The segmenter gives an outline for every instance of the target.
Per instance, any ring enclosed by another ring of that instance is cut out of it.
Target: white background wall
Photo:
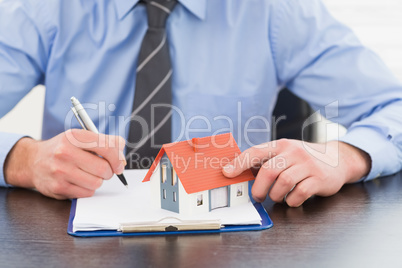
[[[323,0],[335,17],[351,27],[364,44],[368,46],[378,53],[401,81],[402,79],[402,0]],[[14,132],[26,134],[30,135],[35,138],[40,138],[41,132],[41,120],[43,112],[44,94],[45,91],[44,87],[40,86],[35,88],[10,112],[0,120],[0,131]]]
[[[352,28],[363,44],[369,47],[381,56],[381,57],[398,78],[402,81],[402,35],[400,34],[402,30],[402,0],[322,0],[336,18],[347,25]],[[317,141],[323,142],[327,139],[336,139],[344,134],[347,131],[342,127],[324,121],[319,127]]]

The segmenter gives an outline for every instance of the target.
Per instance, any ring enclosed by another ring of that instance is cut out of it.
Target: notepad
[[[141,224],[145,222],[152,223],[156,223],[164,219],[174,218],[174,219],[185,222],[200,222],[198,223],[220,221],[222,226],[245,225],[262,225],[262,219],[252,202],[234,207],[227,207],[215,209],[210,212],[197,215],[187,216],[155,207],[151,201],[151,191],[149,182],[142,182],[147,170],[128,170],[124,172],[129,185],[129,190],[114,176],[109,180],[104,182],[92,197],[86,198],[81,198],[76,200],[74,217],[72,221],[72,233],[105,230],[119,230],[120,227],[128,224],[135,225],[136,223]]]

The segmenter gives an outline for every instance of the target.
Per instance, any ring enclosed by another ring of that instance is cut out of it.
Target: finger
[[[69,165],[67,166],[60,165],[56,165],[52,168],[51,173],[51,178],[49,181],[49,185],[41,185],[40,188],[49,188],[51,192],[53,192],[60,195],[60,194],[64,193],[64,187],[67,183],[77,185],[78,187],[85,188],[89,190],[94,190],[98,189],[101,185],[103,181],[103,179],[88,173],[73,165]]]
[[[309,177],[308,177],[296,185],[294,189],[287,195],[286,199],[286,203],[291,207],[297,207],[301,206],[304,202],[316,193],[318,184],[313,178]]]
[[[94,154],[75,147],[76,149],[75,156],[73,160],[73,164],[77,166],[77,167],[85,172],[104,179],[110,179],[113,175],[113,171],[108,161]]]
[[[45,192],[45,195],[52,197],[56,199],[61,200],[72,198],[81,198],[93,196],[95,192],[95,190],[90,190],[86,188],[83,188],[73,184],[67,183],[65,183],[62,187],[63,190],[60,192],[51,192],[47,194]]]
[[[77,147],[93,152],[98,155],[102,156],[106,161],[108,161],[114,173],[121,174],[124,170],[126,163],[125,157],[123,152],[125,140],[122,137],[118,136],[99,134],[94,133],[89,131],[81,130],[74,129],[66,132],[66,137],[71,143]]]
[[[252,147],[248,149],[243,152],[229,163],[223,167],[223,173],[226,177],[231,178],[235,177],[239,175],[244,171],[251,168],[259,167],[263,165],[263,163],[276,156],[280,151],[277,147],[273,147],[271,143],[266,143],[256,146]]]
[[[284,198],[295,186],[297,184],[304,179],[309,176],[309,170],[302,166],[298,165],[294,165],[284,170],[279,174],[272,188],[269,192],[270,199],[276,202],[283,202]]]
[[[89,150],[95,147],[117,148],[118,150],[123,151],[125,144],[125,139],[120,136],[101,134],[103,133],[95,133],[91,131],[80,129],[71,129],[65,132],[66,137],[70,143],[80,148]]]
[[[123,151],[123,147],[121,147],[121,143],[124,143],[124,139],[120,137],[100,134],[99,137],[99,146],[91,149],[89,151],[93,152],[98,155],[102,156],[110,165],[114,173],[121,174],[124,170],[125,165],[127,164]]]
[[[93,191],[97,189],[101,186],[103,182],[103,178],[98,177],[84,171],[78,168],[71,170],[69,176],[67,176],[66,181],[67,182],[81,188],[84,188],[89,190],[93,190]]]
[[[260,202],[264,201],[270,189],[280,174],[285,170],[289,168],[293,163],[286,163],[286,161],[280,160],[283,156],[278,156],[270,159],[262,165],[257,175],[254,183],[252,189],[252,195],[255,201]]]

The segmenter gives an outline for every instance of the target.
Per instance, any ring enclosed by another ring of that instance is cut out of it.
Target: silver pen
[[[81,104],[78,100],[78,99],[73,96],[72,98],[71,96],[71,100],[73,107],[70,108],[73,112],[76,118],[83,129],[91,131],[97,134],[99,134],[98,130]],[[128,188],[128,185],[123,173],[121,174],[117,174],[118,177],[123,184]]]
[[[73,105],[71,108],[75,116],[83,129],[91,131],[97,134],[99,134],[99,132],[87,113],[79,101],[74,96],[70,98]]]

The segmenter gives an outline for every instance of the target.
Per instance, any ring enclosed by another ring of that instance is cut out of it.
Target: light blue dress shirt
[[[393,173],[401,169],[402,155],[402,86],[378,57],[358,41],[352,31],[334,19],[319,0],[180,0],[167,22],[167,34],[173,66],[173,103],[178,109],[174,111],[172,133],[173,141],[231,131],[242,150],[270,139],[271,114],[279,91],[285,86],[333,120],[349,128],[348,133],[341,139],[369,153],[372,160],[372,169],[366,179]],[[0,4],[0,116],[6,115],[35,85],[44,84],[46,88],[42,138],[47,140],[71,127],[79,127],[70,110],[70,97],[75,96],[83,103],[101,132],[127,136],[129,117],[133,103],[137,57],[142,39],[147,28],[146,8],[135,0],[3,0]],[[5,185],[2,168],[6,155],[21,135],[9,133],[0,133],[0,185]]]

